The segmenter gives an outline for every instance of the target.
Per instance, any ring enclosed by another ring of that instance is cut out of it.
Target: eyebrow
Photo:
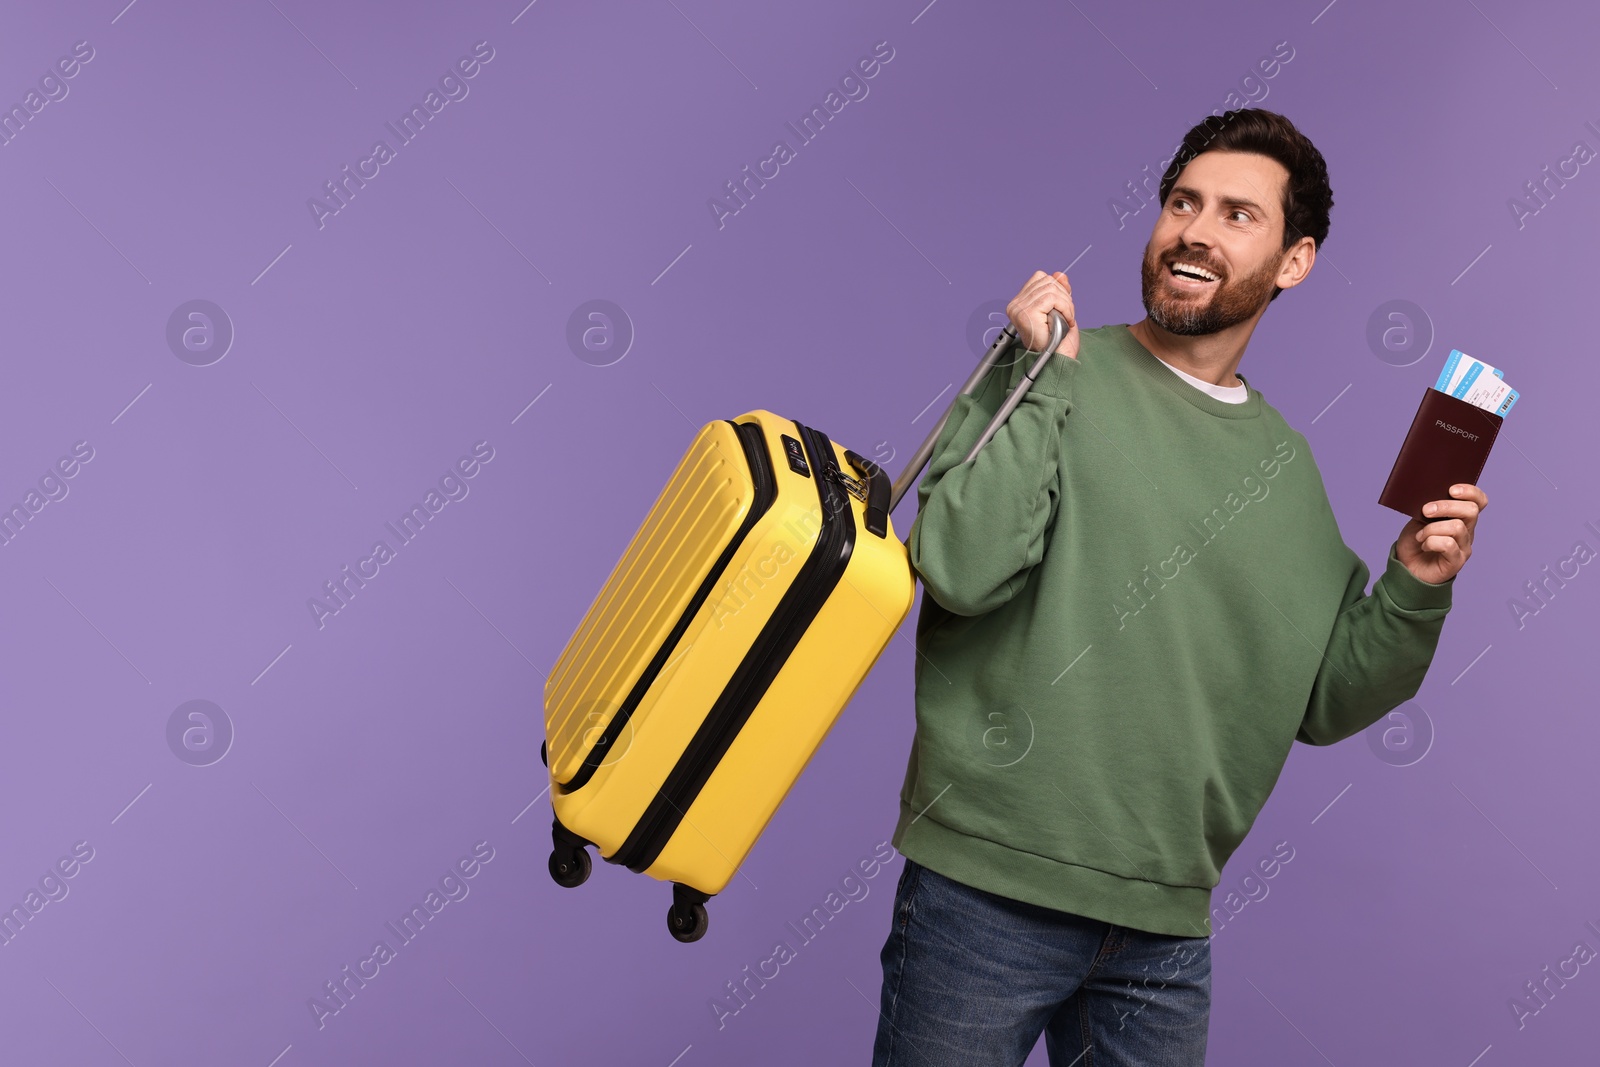
[[[1263,215],[1267,215],[1265,209],[1253,201],[1247,199],[1235,197],[1223,197],[1219,200],[1224,206],[1235,207],[1248,207]],[[1203,195],[1191,187],[1178,186],[1169,191],[1169,195],[1180,195],[1199,200],[1204,200]]]

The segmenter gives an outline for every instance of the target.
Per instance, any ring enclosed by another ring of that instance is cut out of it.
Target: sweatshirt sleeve
[[[1079,368],[1078,360],[1054,355],[1013,412],[970,464],[962,462],[1012,388],[1041,353],[1025,350],[1003,366],[993,367],[973,394],[958,397],[934,449],[928,471],[918,486],[919,510],[908,540],[911,561],[929,596],[953,614],[972,616],[995,610],[1023,587],[1028,573],[1042,558],[1048,533],[1055,520],[1060,489],[1057,470],[1063,422],[1071,408],[1071,383]]]
[[[1396,542],[1391,544],[1385,572],[1374,584],[1371,595],[1364,594],[1370,568],[1350,549],[1356,563],[1325,651],[1296,740],[1313,745],[1329,745],[1360,732],[1418,693],[1432,660],[1452,599],[1453,579],[1437,584],[1420,581],[1397,559]]]

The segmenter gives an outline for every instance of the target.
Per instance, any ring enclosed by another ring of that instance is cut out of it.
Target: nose
[[[1180,242],[1185,245],[1208,250],[1214,246],[1215,228],[1214,220],[1205,213],[1196,213],[1182,228],[1179,233]]]

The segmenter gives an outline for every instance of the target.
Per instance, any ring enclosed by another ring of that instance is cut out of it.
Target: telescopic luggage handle
[[[1009,349],[1017,340],[1015,325],[1007,325],[975,369],[893,483],[888,509],[891,513],[928,463],[935,445],[960,396],[972,393],[986,373]],[[1065,337],[1067,329],[1063,316],[1053,309],[1050,314],[1051,336],[1043,352],[992,418],[963,462],[970,462],[989,441],[1018,405]]]

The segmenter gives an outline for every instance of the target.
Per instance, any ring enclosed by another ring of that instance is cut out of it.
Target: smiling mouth
[[[1169,264],[1168,268],[1169,276],[1191,284],[1210,284],[1220,280],[1217,275],[1205,268],[1185,263]]]

